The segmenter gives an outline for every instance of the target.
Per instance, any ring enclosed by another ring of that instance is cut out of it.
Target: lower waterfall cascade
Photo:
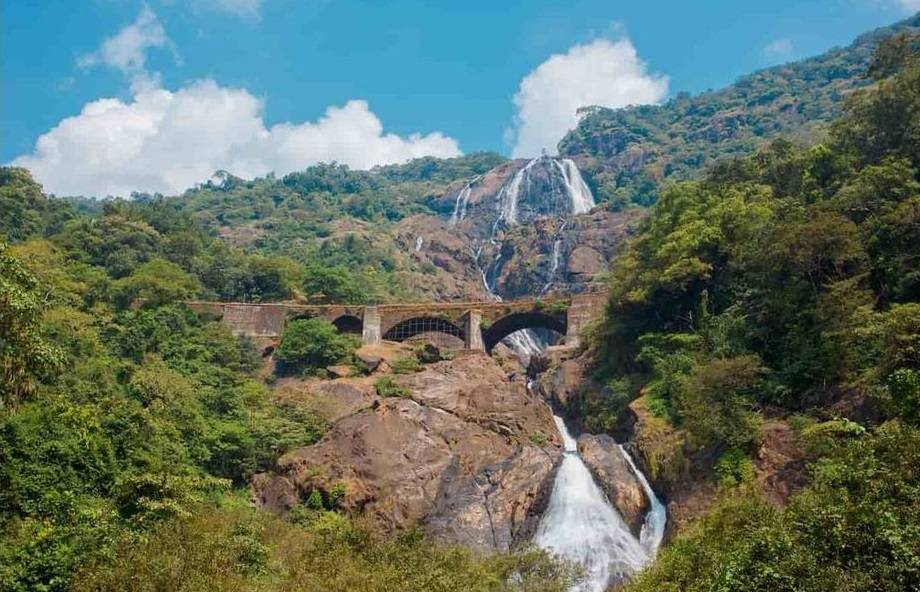
[[[645,476],[639,471],[626,451],[619,447],[649,497],[651,508],[645,519],[639,539],[634,536],[623,519],[607,499],[578,454],[576,441],[569,432],[562,418],[554,414],[553,418],[564,443],[564,457],[556,475],[549,503],[539,525],[535,539],[537,546],[585,568],[587,577],[584,582],[572,588],[570,592],[603,592],[611,582],[627,579],[640,570],[655,557],[664,533],[666,514],[664,506],[651,489]]]

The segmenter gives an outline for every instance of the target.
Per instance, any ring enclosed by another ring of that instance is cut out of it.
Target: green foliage
[[[546,434],[539,430],[530,433],[529,438],[532,443],[538,446],[543,446],[547,442],[549,437]]]
[[[920,492],[920,431],[894,422],[883,425],[875,433],[836,441],[835,447],[815,468],[813,485],[795,497],[787,509],[778,509],[748,495],[726,499],[700,523],[664,549],[657,562],[627,589],[631,591],[668,590],[687,592],[716,590],[773,591],[877,590],[891,592],[916,589],[920,584],[920,511],[914,501]]]
[[[334,325],[318,319],[297,319],[286,323],[282,336],[277,358],[283,365],[282,372],[288,374],[309,374],[322,371],[325,367],[346,361],[357,347],[358,343],[355,336],[339,334]]]
[[[0,170],[0,242],[16,243],[41,233],[43,229],[43,219],[48,204],[41,187],[34,179],[29,171],[21,168],[3,167]]]
[[[752,460],[745,451],[739,448],[731,448],[724,451],[716,464],[715,469],[719,484],[725,487],[731,487],[746,484],[753,481],[755,474],[755,468]]]
[[[393,381],[393,379],[387,376],[384,376],[377,379],[374,384],[377,394],[382,397],[395,397],[410,398],[412,394],[410,389]]]
[[[296,524],[249,510],[202,509],[193,516],[165,523],[145,539],[120,541],[111,559],[83,569],[74,588],[117,592],[233,590],[250,591],[329,591],[365,590],[369,592],[399,590],[501,592],[510,591],[561,592],[576,580],[573,568],[551,560],[542,552],[527,550],[512,554],[480,555],[462,548],[434,543],[415,531],[404,532],[393,540],[379,540],[332,512],[314,512]]]
[[[758,442],[761,419],[758,413],[751,408],[758,391],[758,382],[765,371],[756,357],[746,356],[729,359],[718,359],[696,368],[678,392],[674,404],[682,426],[704,444],[724,443],[730,446],[748,449]]]
[[[45,305],[38,281],[17,259],[8,254],[6,245],[0,242],[0,343],[0,414],[14,409],[22,399],[34,393],[37,380],[60,368],[62,360],[61,352],[41,335],[40,327],[41,313]]]
[[[411,374],[420,371],[422,367],[421,363],[417,357],[400,357],[389,362],[394,374]]]

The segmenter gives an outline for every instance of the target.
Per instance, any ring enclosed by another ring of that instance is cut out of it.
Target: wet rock
[[[614,440],[606,435],[594,435],[586,434],[578,437],[578,452],[584,462],[613,505],[623,518],[634,535],[638,536],[650,503],[641,484]]]

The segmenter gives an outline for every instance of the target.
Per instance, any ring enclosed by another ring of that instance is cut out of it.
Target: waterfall
[[[564,444],[564,456],[556,476],[547,509],[539,525],[535,541],[539,547],[583,566],[587,573],[586,582],[572,589],[572,592],[603,592],[611,582],[626,579],[641,569],[649,558],[647,552],[630,531],[623,519],[608,501],[577,453],[576,441],[568,431],[561,417],[553,415]]]
[[[666,508],[654,493],[646,477],[637,467],[633,459],[623,446],[619,445],[620,450],[640,482],[650,502],[650,509],[646,516],[640,532],[640,544],[649,556],[654,557],[657,553],[664,535],[667,514]]]
[[[541,291],[541,294],[548,292],[555,279],[558,268],[560,256],[560,252],[562,243],[562,239],[556,239],[553,244],[552,263],[549,280],[544,286]]]
[[[566,188],[566,190],[571,202],[571,213],[574,215],[585,213],[592,209],[595,205],[592,193],[584,181],[575,163],[570,159],[561,159],[561,162],[554,159],[554,162],[562,174]]]
[[[500,212],[499,220],[504,221],[509,227],[518,224],[517,213],[517,205],[520,194],[521,186],[527,176],[529,171],[541,158],[535,158],[529,162],[512,176],[511,180],[502,187],[497,197],[498,205]]]
[[[420,236],[416,238],[415,247],[415,251],[417,252],[421,251],[424,243],[424,239]]]
[[[450,219],[450,225],[454,226],[461,222],[465,217],[472,190],[472,185],[482,178],[483,175],[479,175],[466,184],[466,185],[458,194],[455,205],[454,211]]]

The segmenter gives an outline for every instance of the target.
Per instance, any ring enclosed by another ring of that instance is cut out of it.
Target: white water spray
[[[541,291],[541,295],[547,293],[554,283],[559,264],[561,246],[563,241],[560,238],[554,241],[552,257],[552,264],[549,277],[549,281],[545,284]]]
[[[571,204],[571,213],[574,215],[585,213],[592,209],[595,205],[592,193],[584,181],[577,166],[571,159],[561,159],[561,161],[555,160],[553,162],[560,170],[562,174],[566,188]]]
[[[634,461],[623,445],[619,445],[619,449],[627,461],[642,486],[645,493],[650,502],[650,509],[647,513],[640,531],[640,543],[648,556],[653,558],[657,553],[664,536],[667,513],[666,508],[658,498],[652,489],[645,475],[639,470]]]
[[[454,226],[460,223],[465,218],[472,190],[472,185],[477,182],[482,178],[481,174],[470,181],[458,194],[455,204],[455,208],[450,220],[450,225]]]
[[[416,238],[415,247],[415,251],[419,253],[422,249],[424,243],[424,239],[420,236]]]
[[[608,501],[577,453],[576,441],[568,431],[561,417],[553,416],[564,443],[565,453],[557,473],[548,507],[540,523],[535,541],[539,547],[583,566],[587,573],[586,581],[573,588],[572,592],[603,592],[612,581],[626,579],[641,569],[648,559],[647,553],[621,517]]]

